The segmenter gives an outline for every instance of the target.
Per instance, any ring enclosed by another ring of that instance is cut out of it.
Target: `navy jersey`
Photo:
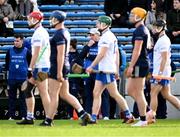
[[[140,26],[136,28],[136,29],[133,33],[132,44],[134,45],[136,40],[142,40],[143,42],[143,43],[140,55],[135,65],[138,66],[147,66],[149,65],[148,62],[147,48],[150,43],[149,44],[150,40],[150,34],[148,30],[144,25],[140,25]],[[134,47],[133,48],[134,50]]]
[[[70,65],[69,64],[69,56],[68,56],[70,45],[70,35],[68,31],[66,30],[68,29],[59,29],[59,31],[58,29],[50,40],[51,49],[50,62],[51,62],[50,75],[55,78],[56,78],[57,74],[57,46],[65,45],[65,55],[64,55],[65,57],[63,71],[64,75],[66,73],[64,73],[68,68],[69,70]]]
[[[20,50],[16,50],[16,48],[10,48],[9,53],[9,73],[8,77],[9,81],[11,79],[22,80],[22,81],[26,79],[27,77],[28,63],[26,58],[27,54],[27,48],[23,48]]]

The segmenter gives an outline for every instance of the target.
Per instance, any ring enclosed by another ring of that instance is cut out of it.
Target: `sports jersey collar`
[[[109,28],[105,29],[102,33],[103,34],[107,32],[108,30],[109,32]]]
[[[36,30],[41,27],[43,26],[40,24],[35,28],[34,29]]]
[[[164,32],[163,34],[159,36],[159,38],[163,37],[165,34]]]

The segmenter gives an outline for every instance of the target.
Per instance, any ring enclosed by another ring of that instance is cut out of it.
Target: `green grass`
[[[98,121],[98,124],[94,125],[90,125],[83,127],[79,125],[80,121],[62,120],[55,120],[55,126],[53,127],[40,127],[39,124],[41,121],[37,120],[35,121],[35,125],[22,126],[18,125],[15,124],[16,121],[1,120],[0,123],[0,137],[25,137],[23,136],[30,137],[46,137],[50,136],[55,137],[59,137],[63,136],[70,137],[74,136],[77,137],[119,137],[117,136],[126,137],[157,137],[180,137],[180,119],[176,119],[178,120],[159,120],[154,124],[150,125],[146,127],[132,127],[129,125],[123,124],[122,125],[121,120],[117,120],[103,121],[102,120]]]

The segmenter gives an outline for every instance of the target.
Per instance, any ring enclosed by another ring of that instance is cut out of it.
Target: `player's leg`
[[[45,111],[45,116],[48,112],[49,107],[50,103],[50,100],[51,102],[48,90],[48,79],[45,79],[45,80],[41,82],[39,81],[37,81],[37,87],[39,91],[43,106],[43,107]]]
[[[161,91],[161,93],[165,99],[166,99],[179,110],[180,110],[180,100],[178,98],[171,94],[170,84],[169,84],[165,86],[164,85]]]
[[[148,111],[146,115],[146,119],[149,125],[150,124],[155,123],[156,119],[155,121],[156,114],[158,103],[158,95],[162,88],[163,87],[159,84],[152,83],[151,85],[151,89],[150,96],[151,96],[150,103],[150,111]]]
[[[48,76],[49,68],[40,68],[42,69],[37,69],[36,84],[39,91],[40,96],[42,101],[43,107],[45,111],[45,113],[46,115],[50,104],[50,97],[48,91]]]
[[[44,121],[39,125],[42,126],[51,126],[54,124],[52,123],[58,107],[59,99],[59,92],[62,85],[59,81],[58,81],[54,79],[50,78],[48,79],[49,87],[48,85],[49,90],[50,104],[48,106],[46,117]]]
[[[134,98],[137,104],[140,116],[140,121],[137,123],[132,126],[145,126],[147,125],[146,116],[146,110],[147,104],[144,94],[144,92],[145,78],[129,78],[128,80],[127,91],[128,89],[128,94]]]
[[[130,123],[134,122],[134,118],[131,113],[128,106],[126,101],[118,91],[116,81],[114,81],[109,84],[107,84],[107,89],[109,92],[110,96],[114,98],[116,101],[119,107],[120,108],[122,109],[125,116],[125,118],[123,122],[124,123]]]
[[[150,105],[151,111],[152,109],[155,113],[156,112],[158,104],[158,98],[157,98],[160,91],[161,91],[162,87],[161,85],[157,84],[151,84],[151,90],[150,94],[151,96]]]
[[[82,125],[84,126],[87,125],[88,120],[90,120],[90,117],[88,117],[87,113],[86,113],[78,100],[78,99],[69,93],[69,84],[68,80],[64,80],[62,84],[62,86],[60,92],[60,97],[64,100],[66,101],[77,110],[78,114],[83,121]]]
[[[97,80],[96,79],[94,88],[93,93],[93,99],[92,114],[92,122],[96,122],[98,113],[99,113],[99,110],[101,106],[101,97],[103,90],[104,92],[105,86],[101,81]]]
[[[27,115],[25,119],[19,122],[16,123],[20,125],[29,124],[34,124],[34,114],[35,100],[33,92],[33,90],[35,87],[34,85],[35,81],[33,77],[32,77],[28,80],[26,89],[24,91],[25,96],[26,100],[27,111]]]

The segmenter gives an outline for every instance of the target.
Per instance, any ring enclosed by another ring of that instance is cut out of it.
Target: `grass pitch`
[[[100,120],[99,119],[98,124],[92,125],[83,126],[79,125],[80,121],[64,120],[55,120],[55,126],[53,127],[40,127],[39,124],[41,121],[37,120],[35,121],[35,125],[16,125],[15,122],[17,121],[0,120],[0,137],[53,137],[180,137],[180,119],[173,120],[159,120],[154,124],[150,125],[146,127],[131,127],[131,125],[122,124],[122,120],[112,120],[106,121]]]

